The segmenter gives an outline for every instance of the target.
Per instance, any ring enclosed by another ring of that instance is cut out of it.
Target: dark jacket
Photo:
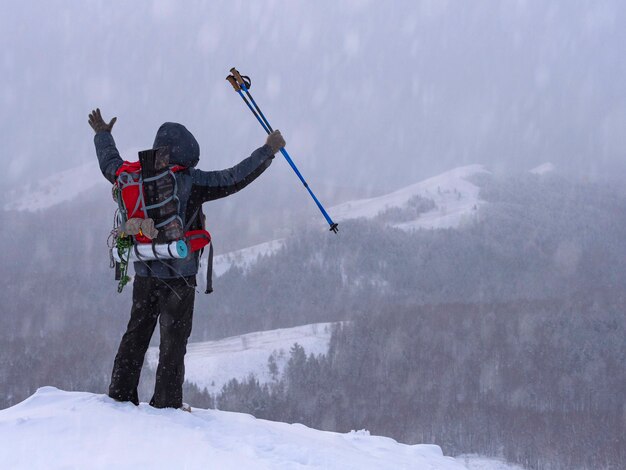
[[[195,138],[183,125],[169,122],[163,124],[158,131],[152,148],[170,146],[170,163],[188,167],[189,169],[175,173],[178,187],[178,196],[180,200],[180,216],[185,224],[201,206],[205,202],[225,197],[242,189],[259,176],[271,163],[273,157],[269,145],[264,145],[253,152],[250,156],[231,168],[217,171],[204,171],[194,168],[199,159],[199,146]],[[168,260],[167,265],[158,261],[133,263],[137,275],[147,277],[152,276],[165,279],[183,276],[194,276],[198,270],[199,257],[197,253],[185,259]],[[100,132],[95,135],[94,141],[101,171],[111,183],[115,183],[117,170],[123,162],[110,132]]]

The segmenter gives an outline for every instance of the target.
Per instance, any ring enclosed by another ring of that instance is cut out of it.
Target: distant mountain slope
[[[218,277],[225,273],[229,269],[234,266],[244,269],[247,269],[250,265],[254,263],[262,256],[274,254],[284,246],[284,240],[280,239],[263,243],[246,248],[215,256],[213,264],[213,274]],[[205,268],[202,270],[205,272]]]
[[[14,190],[9,193],[3,206],[4,210],[13,210],[34,212],[50,208],[62,203],[74,200],[93,187],[109,185],[100,172],[97,162],[90,162],[83,165],[53,174],[35,183],[30,182],[18,191]]]
[[[530,170],[530,173],[538,175],[543,175],[554,172],[555,171],[555,167],[552,163],[548,162],[545,163],[540,165]]]
[[[432,208],[420,214],[416,214],[414,219],[391,224],[397,227],[406,229],[423,228],[446,228],[457,227],[465,220],[473,216],[478,206],[484,202],[479,199],[479,188],[469,180],[473,175],[489,172],[481,165],[471,165],[457,168],[439,175],[379,197],[348,202],[331,208],[330,212],[338,221],[363,217],[370,219],[381,215],[386,211],[394,209],[406,209],[415,198],[419,198],[432,201]]]
[[[478,208],[487,203],[479,198],[480,188],[470,180],[475,175],[490,173],[481,165],[470,165],[451,170],[439,175],[379,197],[350,201],[330,208],[329,212],[335,221],[340,222],[357,218],[377,219],[386,224],[403,230],[456,228],[476,218],[478,214]],[[237,267],[246,270],[262,257],[274,254],[284,246],[284,239],[267,242],[214,257],[214,276],[219,277],[233,267]]]
[[[465,466],[454,459],[444,456],[437,445],[403,445],[389,438],[372,436],[366,431],[343,434],[319,431],[297,424],[293,425],[256,419],[246,414],[197,409],[190,413],[171,409],[159,410],[142,403],[139,407],[126,403],[118,403],[103,395],[80,392],[65,392],[52,387],[43,387],[22,403],[0,412],[0,458],[3,468],[31,470],[44,469],[49,470],[73,468],[88,469],[194,469],[247,470],[316,469],[323,470],[414,469],[462,470]]]
[[[282,373],[288,358],[290,348],[296,343],[302,346],[308,354],[326,354],[328,347],[333,323],[320,323],[290,328],[256,332],[214,341],[192,343],[188,344],[185,360],[186,380],[195,384],[202,388],[206,387],[211,394],[219,393],[223,385],[233,378],[244,379],[252,373],[263,383],[268,383],[271,379],[268,367],[268,357],[277,351],[276,359],[279,372]],[[154,370],[158,362],[158,347],[152,347],[147,354],[147,361]]]
[[[451,170],[439,175],[379,197],[350,201],[330,208],[330,212],[337,221],[362,217],[373,218],[387,210],[407,208],[413,198],[418,197],[433,201],[434,207],[415,220],[402,224],[403,227],[444,228],[458,225],[464,216],[470,214],[477,204],[481,202],[478,198],[478,187],[467,180],[478,173],[489,173],[482,165],[470,165]],[[80,166],[52,174],[34,183],[29,183],[19,191],[10,191],[3,210],[35,211],[52,207],[62,203],[76,199],[92,187],[108,184],[102,176],[97,162],[93,161]],[[537,168],[542,169],[545,165]]]

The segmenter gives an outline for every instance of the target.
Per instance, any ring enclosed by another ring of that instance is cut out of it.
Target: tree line
[[[219,409],[246,412],[261,418],[302,423],[319,429],[343,432],[364,428],[375,434],[389,436],[408,444],[429,443],[439,444],[447,455],[474,453],[499,456],[533,469],[617,469],[626,459],[626,424],[622,416],[626,407],[626,362],[624,296],[613,293],[587,293],[570,299],[479,304],[452,304],[390,308],[373,312],[363,312],[353,321],[335,329],[327,356],[307,356],[302,347],[294,344],[284,375],[269,384],[260,384],[254,376],[242,381],[232,380],[214,400]]]

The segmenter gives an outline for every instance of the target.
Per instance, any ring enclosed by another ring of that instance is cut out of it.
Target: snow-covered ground
[[[457,168],[439,175],[379,197],[347,202],[331,208],[328,212],[338,221],[363,217],[368,218],[374,218],[387,210],[396,208],[401,209],[406,207],[412,198],[417,196],[434,201],[435,208],[420,215],[417,219],[394,225],[400,228],[407,229],[425,228],[430,229],[457,227],[466,221],[471,220],[476,213],[479,206],[484,203],[479,198],[479,188],[468,179],[479,173],[488,173],[482,165],[470,165]]]
[[[220,255],[214,257],[213,268],[213,273],[217,278],[234,266],[241,268],[245,270],[252,264],[253,264],[262,256],[267,256],[275,253],[284,246],[284,240],[279,239]],[[203,280],[206,277],[202,276]]]
[[[505,460],[486,457],[472,454],[462,455],[455,458],[464,463],[468,470],[525,470],[524,467],[506,462]]]
[[[540,165],[530,170],[530,174],[531,173],[538,175],[542,175],[556,171],[555,170],[555,166],[551,163],[550,162],[546,162],[546,163]]]
[[[284,469],[355,470],[383,469],[398,470],[461,470],[466,468],[462,462],[443,456],[441,449],[434,445],[405,445],[384,437],[371,436],[365,431],[343,434],[319,431],[297,424],[293,425],[256,419],[250,415],[212,410],[195,410],[191,413],[173,409],[159,410],[142,403],[138,408],[128,403],[118,403],[103,395],[80,392],[65,392],[52,387],[43,387],[22,403],[0,412],[0,460],[2,468],[15,470],[98,469],[159,469],[280,470]]]
[[[332,323],[319,323],[290,328],[256,332],[214,341],[189,343],[185,360],[185,379],[202,388],[206,387],[210,393],[218,393],[224,384],[233,378],[244,379],[251,374],[255,375],[262,384],[272,380],[268,367],[268,357],[276,351],[277,365],[281,374],[288,359],[290,348],[296,343],[302,346],[307,354],[325,354],[328,350],[332,327]],[[158,362],[158,348],[149,348],[146,358],[150,366],[155,369]]]
[[[4,210],[28,211],[33,212],[49,208],[62,203],[73,200],[80,196],[86,191],[98,186],[110,185],[102,175],[94,156],[94,161],[83,165],[53,174],[39,181],[32,186],[28,185],[18,191],[11,191],[6,197],[6,202],[3,206]]]
[[[319,323],[290,328],[255,332],[214,341],[190,343],[185,360],[186,379],[202,388],[206,387],[209,392],[215,394],[232,378],[244,379],[253,373],[261,383],[267,383],[272,380],[267,363],[270,355],[276,351],[277,364],[281,374],[286,364],[290,348],[296,343],[302,346],[308,354],[323,354],[327,353],[333,323]],[[468,470],[524,470],[523,467],[511,464],[503,460],[469,454],[456,457]],[[146,359],[152,368],[156,368],[158,360],[158,348],[149,348]],[[420,467],[376,467],[380,468],[422,468]],[[440,467],[424,467],[428,468],[442,468]]]

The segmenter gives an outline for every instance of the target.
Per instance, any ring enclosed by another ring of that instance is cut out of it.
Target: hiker
[[[150,405],[159,408],[183,408],[182,386],[184,381],[184,358],[188,338],[191,333],[196,281],[200,255],[196,251],[183,259],[168,259],[166,264],[158,260],[134,262],[135,276],[133,286],[133,301],[128,325],[119,347],[114,363],[108,395],[115,400],[139,404],[137,389],[141,370],[151,337],[158,321],[161,335],[159,357],[155,388]],[[270,165],[275,153],[285,146],[285,141],[278,130],[268,135],[265,145],[255,150],[250,156],[231,168],[218,171],[203,171],[195,168],[199,160],[199,144],[191,133],[181,124],[166,122],[158,129],[152,149],[169,147],[169,165],[179,165],[186,168],[175,173],[177,195],[180,201],[179,215],[184,224],[192,223],[203,228],[202,203],[224,197],[241,190],[264,172]],[[96,109],[89,114],[89,123],[95,132],[94,140],[100,168],[104,176],[112,183],[116,182],[116,172],[123,163],[111,133],[116,117],[107,123],[103,120],[100,110]]]

